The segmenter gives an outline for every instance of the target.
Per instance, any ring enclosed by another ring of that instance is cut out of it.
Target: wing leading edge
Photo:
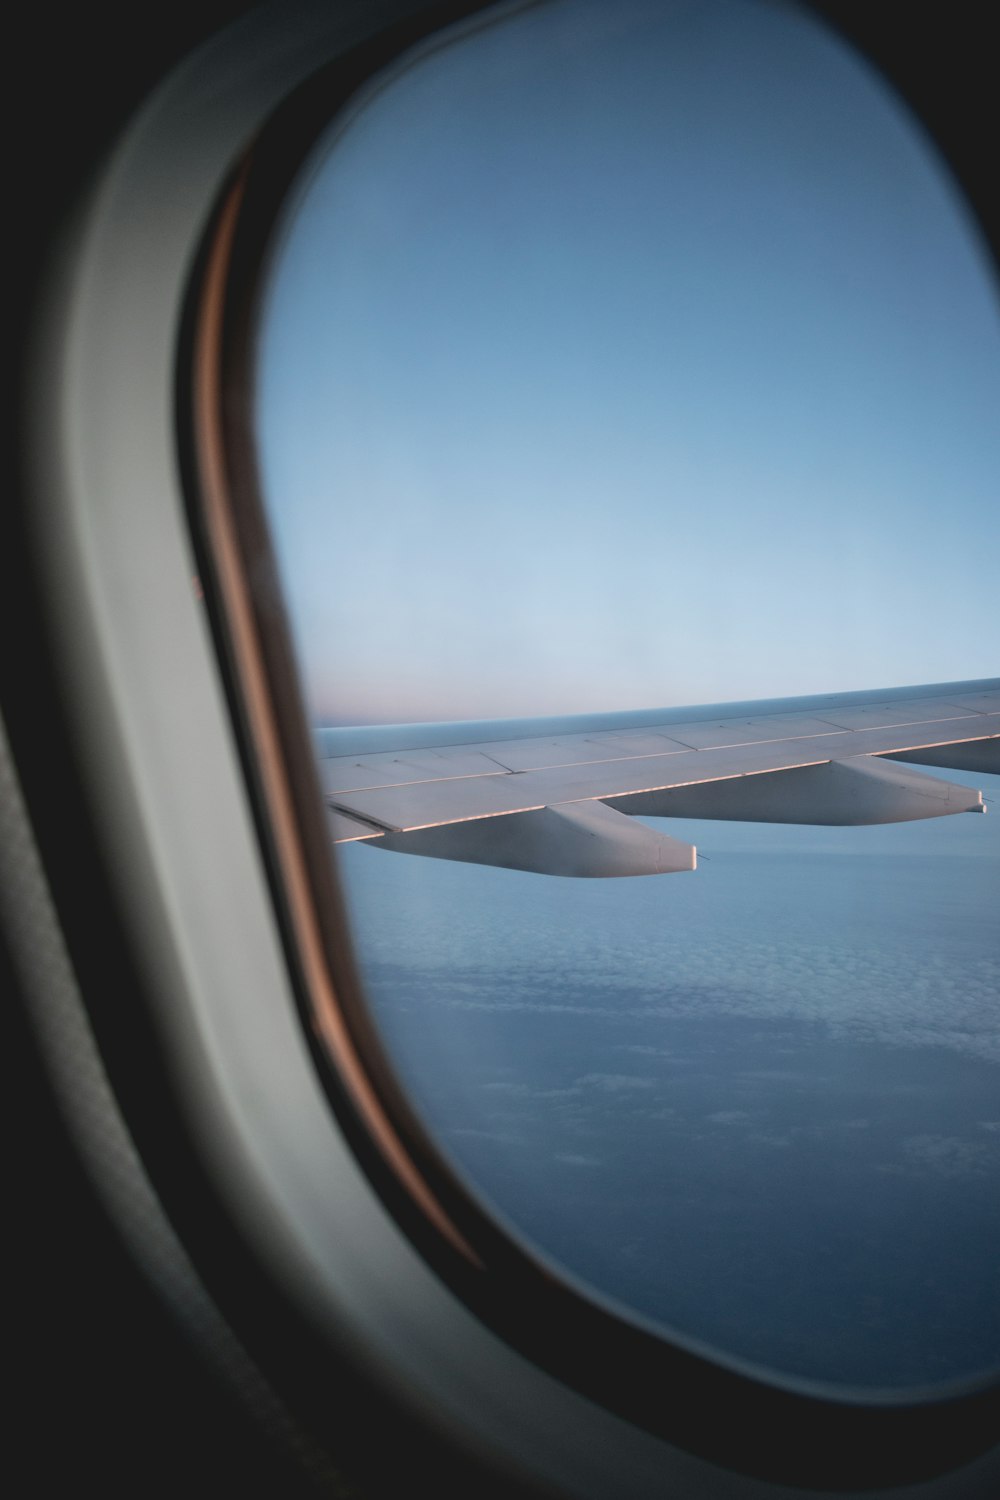
[[[320,773],[334,842],[365,841],[386,849],[549,874],[592,877],[656,874],[696,868],[695,848],[633,821],[634,816],[849,825],[903,821],[985,809],[981,793],[915,769],[914,764],[1000,774],[1000,678],[915,688],[572,719],[318,732]]]

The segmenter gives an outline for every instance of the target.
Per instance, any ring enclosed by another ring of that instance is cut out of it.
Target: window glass
[[[265,495],[310,712],[334,748],[409,746],[414,732],[379,738],[383,725],[607,712],[979,678],[996,671],[995,573],[1000,531],[1000,318],[975,231],[922,132],[870,69],[806,14],[770,3],[559,0],[517,12],[416,59],[330,128],[289,196],[260,325],[256,412]],[[579,880],[394,853],[364,841],[336,846],[371,1007],[400,1076],[449,1161],[517,1235],[595,1290],[665,1329],[788,1375],[876,1387],[936,1384],[1000,1365],[1000,1009],[1000,820],[960,816],[857,829],[649,819],[700,850],[697,872],[645,879]],[[995,795],[998,776],[923,769]],[[509,738],[497,725],[453,740]]]

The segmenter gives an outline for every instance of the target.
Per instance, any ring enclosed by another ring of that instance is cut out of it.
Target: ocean
[[[883,829],[826,829],[673,822],[656,825],[700,846],[697,872],[641,879],[574,881],[341,845],[337,859],[354,924],[361,974],[389,1056],[445,1156],[478,1198],[525,1244],[606,1300],[668,1332],[782,1375],[878,1389],[944,1384],[1000,1368],[1000,821],[963,816]]]

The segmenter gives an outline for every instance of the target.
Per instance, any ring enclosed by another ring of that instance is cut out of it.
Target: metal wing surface
[[[365,840],[387,849],[550,874],[595,877],[662,873],[696,868],[696,849],[631,819],[674,817],[840,825],[886,823],[985,809],[981,793],[915,769],[913,764],[1000,774],[1000,678],[890,690],[584,717],[317,731],[319,766],[334,842]]]

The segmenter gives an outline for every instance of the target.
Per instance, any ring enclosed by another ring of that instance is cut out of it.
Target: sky
[[[329,129],[292,193],[277,239],[258,340],[257,413],[263,485],[299,651],[308,708],[317,723],[380,723],[605,711],[972,678],[996,674],[995,572],[1000,529],[1000,320],[995,285],[966,210],[920,129],[869,67],[807,16],[754,0],[688,4],[551,0],[417,59]]]

